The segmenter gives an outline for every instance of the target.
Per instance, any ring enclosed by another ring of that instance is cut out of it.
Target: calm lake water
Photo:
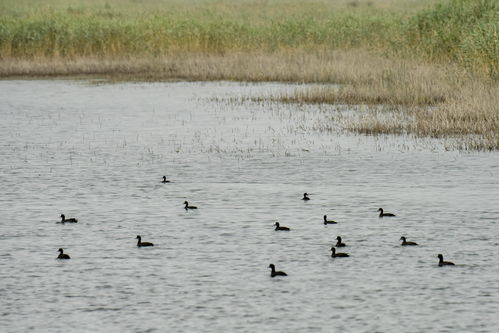
[[[499,332],[499,154],[446,151],[444,141],[398,136],[373,137],[351,134],[341,129],[351,113],[346,107],[289,105],[233,102],[239,98],[295,89],[289,85],[251,85],[232,83],[182,83],[97,85],[82,81],[0,81],[0,326],[2,332],[456,332]],[[330,248],[340,234],[351,257],[331,259]],[[288,273],[287,277],[270,278],[269,263]],[[58,224],[60,213],[80,219],[77,224]],[[136,235],[155,244],[153,248],[136,248]],[[457,266],[437,267],[439,252]],[[55,260],[60,246],[73,258],[68,261]],[[421,245],[409,248],[400,246],[401,235]],[[289,233],[273,231],[275,220],[292,229]],[[395,218],[378,218],[377,208],[398,214]],[[321,220],[324,214],[340,224],[324,226]],[[195,211],[183,210],[184,200],[200,208]],[[310,193],[311,201],[301,201],[304,192]],[[161,184],[163,174],[173,182]]]

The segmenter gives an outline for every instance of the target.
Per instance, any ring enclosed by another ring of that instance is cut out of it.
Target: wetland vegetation
[[[275,95],[270,99],[282,102],[359,105],[365,114],[361,121],[352,122],[351,130],[367,134],[390,133],[411,133],[419,136],[458,137],[464,150],[499,150],[499,2],[492,0],[361,0],[313,1],[283,0],[244,0],[235,2],[226,0],[156,0],[147,2],[138,0],[83,1],[79,0],[49,0],[33,6],[30,0],[4,0],[0,5],[0,77],[97,75],[117,80],[226,80],[259,82],[270,81],[326,84],[322,86],[304,86],[293,93]],[[387,117],[387,111],[397,115]]]

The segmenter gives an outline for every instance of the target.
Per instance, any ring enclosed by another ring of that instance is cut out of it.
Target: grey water
[[[0,81],[0,326],[2,332],[470,332],[499,332],[499,154],[495,152],[461,152],[447,149],[443,140],[398,136],[364,136],[347,132],[343,127],[350,111],[344,106],[302,106],[244,101],[244,97],[289,91],[294,85],[227,83],[139,83],[105,84],[70,80]],[[330,249],[340,234],[351,257],[331,259]],[[79,219],[77,224],[58,224],[60,213]],[[139,235],[156,246],[138,249],[135,237]],[[457,265],[438,268],[437,253]],[[269,263],[289,276],[270,278]],[[416,247],[400,247],[400,236],[420,244]],[[72,260],[56,260],[58,248],[63,248]],[[276,221],[292,229],[288,232],[275,232],[273,226]],[[393,218],[378,218],[377,208],[396,214]],[[182,206],[185,200],[199,209],[187,212]],[[323,215],[339,222],[335,225],[323,225]],[[311,201],[300,200],[307,191]],[[160,183],[164,174],[172,182]]]

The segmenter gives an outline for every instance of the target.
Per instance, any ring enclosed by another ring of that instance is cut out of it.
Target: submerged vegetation
[[[218,80],[275,81],[340,84],[336,87],[329,86],[305,88],[285,96],[274,96],[277,100],[300,103],[363,104],[376,108],[381,105],[407,114],[410,121],[403,125],[370,117],[350,129],[365,133],[413,133],[426,136],[462,136],[464,149],[499,149],[499,2],[492,0],[340,0],[328,2],[317,0],[308,1],[290,0],[152,0],[111,0],[104,2],[93,0],[49,0],[37,7],[27,0],[3,0],[0,7],[0,76],[51,76],[93,74],[109,76],[115,79],[152,80]]]

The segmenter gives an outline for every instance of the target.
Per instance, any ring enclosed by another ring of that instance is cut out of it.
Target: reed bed
[[[444,67],[403,59],[389,59],[373,56],[368,57],[359,52],[349,57],[340,58],[348,61],[340,63],[344,77],[343,84],[336,86],[319,86],[298,88],[295,92],[271,97],[275,101],[291,103],[365,105],[363,115],[347,126],[349,130],[368,135],[411,133],[421,137],[454,138],[458,141],[456,148],[466,150],[499,150],[499,85],[495,81],[474,77],[457,66],[448,65]],[[355,60],[363,60],[361,65]],[[349,73],[344,72],[349,68]],[[338,78],[338,75],[330,75]]]
[[[91,58],[112,59],[125,57],[138,60],[160,58],[170,54],[179,55],[183,53],[222,54],[237,52],[254,52],[271,53],[285,50],[292,54],[296,50],[307,50],[313,52],[318,49],[330,50],[360,48],[396,55],[410,55],[440,63],[453,62],[481,74],[496,78],[499,72],[499,49],[497,32],[499,25],[499,4],[493,0],[394,1],[390,0],[337,2],[285,0],[242,0],[237,2],[200,0],[184,2],[169,0],[156,2],[112,0],[103,4],[96,1],[87,2],[50,0],[43,2],[43,6],[28,7],[28,1],[3,0],[0,18],[0,59],[13,61],[19,59],[33,60]],[[435,2],[439,5],[425,9],[422,4],[428,5]]]
[[[405,132],[434,137],[457,136],[462,138],[461,149],[499,149],[499,114],[497,97],[499,93],[499,2],[491,0],[404,0],[354,1],[242,0],[237,2],[225,0],[151,0],[111,0],[105,3],[95,0],[47,0],[36,6],[29,0],[3,0],[0,7],[0,77],[99,75],[115,80],[208,80],[271,81],[327,84],[321,87],[299,89],[293,94],[271,97],[276,100],[293,103],[365,104],[376,108],[380,105],[391,112],[405,113],[400,117],[377,117],[378,111],[351,126],[351,130],[369,134]]]

